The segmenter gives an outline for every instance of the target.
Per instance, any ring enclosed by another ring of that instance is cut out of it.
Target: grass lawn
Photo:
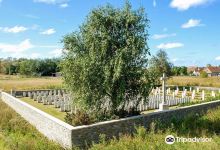
[[[175,76],[171,77],[168,81],[168,84],[171,85],[188,86],[198,86],[215,87],[220,87],[220,77],[210,77],[204,78],[198,77],[182,76]]]
[[[14,76],[4,75],[0,75],[0,89],[2,89],[6,91],[10,91],[13,88],[17,90],[21,90],[38,89],[44,89],[61,88],[62,86],[62,78],[52,77],[46,77],[32,78],[28,78],[12,75]]]
[[[32,126],[27,122],[19,115],[9,107],[3,102],[0,99],[0,146],[0,150],[60,150],[64,149],[57,144],[51,141],[50,141],[40,133]]]
[[[34,100],[27,97],[23,98],[18,98],[21,100],[41,110],[63,121],[64,121],[64,118],[66,114],[65,112],[60,112],[59,109],[54,107],[54,105],[44,105],[41,103],[36,102],[38,101],[34,101]]]

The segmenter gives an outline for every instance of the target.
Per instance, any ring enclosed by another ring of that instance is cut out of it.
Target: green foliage
[[[136,106],[139,103],[141,98],[137,98],[139,94],[146,100],[153,84],[151,74],[145,69],[147,65],[147,58],[149,54],[149,50],[147,44],[147,38],[148,34],[147,30],[148,24],[148,20],[142,8],[134,11],[128,2],[122,9],[113,8],[109,5],[92,10],[84,23],[80,28],[80,31],[65,36],[63,40],[64,46],[66,50],[62,64],[62,72],[64,79],[64,81],[68,88],[73,94],[74,103],[79,107],[83,107],[86,111],[106,111],[105,104],[109,103],[111,107],[109,108],[112,113],[115,114],[119,111],[124,109],[126,102],[133,101]]]
[[[15,59],[10,58],[6,59],[1,59],[0,62],[0,73],[8,74],[12,75],[13,74],[19,74],[27,76],[51,76],[53,72],[54,73],[59,71],[59,67],[60,59],[23,59],[25,58]]]
[[[172,74],[173,75],[177,76],[182,75],[180,76],[187,75],[188,75],[187,71],[187,67],[183,66],[179,67],[178,66],[175,66],[171,68],[173,69],[171,70]]]
[[[150,73],[151,71],[154,75],[154,77],[157,82],[158,85],[160,82],[159,80],[160,78],[165,72],[166,76],[171,76],[172,74],[171,70],[172,66],[172,63],[170,63],[166,52],[163,50],[159,50],[156,54],[156,55],[151,58],[149,62],[149,67]]]
[[[124,150],[122,149],[131,150],[144,150],[149,149],[166,150],[170,150],[174,149],[178,150],[187,149],[191,150],[198,149],[220,149],[220,137],[217,135],[220,131],[220,107],[216,108],[218,109],[211,110],[207,112],[207,113],[203,115],[195,114],[190,114],[183,118],[176,117],[171,119],[164,123],[156,122],[158,123],[153,123],[155,127],[153,129],[147,130],[143,127],[137,127],[136,132],[133,136],[129,135],[123,135],[119,139],[106,140],[106,138],[101,138],[100,142],[99,144],[95,144],[89,149],[94,150]],[[172,135],[175,137],[182,137],[186,138],[188,137],[192,138],[197,137],[205,137],[212,138],[211,142],[204,142],[195,143],[197,142],[186,143],[176,142],[172,145],[165,144],[164,140],[167,135]]]
[[[204,71],[203,70],[200,74],[201,77],[203,78],[207,78],[208,76],[208,74]]]
[[[64,119],[66,120],[64,121],[74,126],[84,125],[88,125],[94,123],[94,121],[95,119],[89,114],[84,111],[80,110],[79,110],[75,113],[67,113]]]

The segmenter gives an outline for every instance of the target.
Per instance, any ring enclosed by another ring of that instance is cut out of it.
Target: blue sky
[[[61,55],[62,43],[59,43],[64,35],[78,29],[79,25],[84,21],[87,15],[92,9],[109,3],[116,7],[122,7],[124,3],[124,0],[0,0],[0,58],[12,57],[21,58],[19,57],[36,58],[57,57]],[[175,65],[182,66],[182,65],[191,66],[195,65],[199,66],[203,66],[207,64],[220,65],[220,0],[130,0],[131,3],[134,9],[136,9],[143,5],[150,20],[149,37],[149,41],[148,41],[151,53],[155,54],[157,50],[161,48],[166,50],[170,59]]]

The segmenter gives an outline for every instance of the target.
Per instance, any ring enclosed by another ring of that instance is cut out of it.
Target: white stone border
[[[72,131],[74,128],[74,127],[50,115],[16,98],[7,93],[3,92],[1,92],[1,97],[2,101],[3,101],[11,107],[24,118],[31,124],[37,128],[40,132],[51,140],[52,140],[60,144],[64,147],[72,148]]]

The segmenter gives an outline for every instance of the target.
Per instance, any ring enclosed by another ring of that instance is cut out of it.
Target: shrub
[[[67,113],[64,119],[65,119],[66,122],[74,126],[84,125],[88,125],[95,122],[95,119],[91,116],[93,115],[90,115],[84,111],[80,110],[76,110],[78,111],[75,113]]]
[[[200,74],[201,77],[203,78],[207,78],[208,76],[208,74],[204,71],[203,70]]]

